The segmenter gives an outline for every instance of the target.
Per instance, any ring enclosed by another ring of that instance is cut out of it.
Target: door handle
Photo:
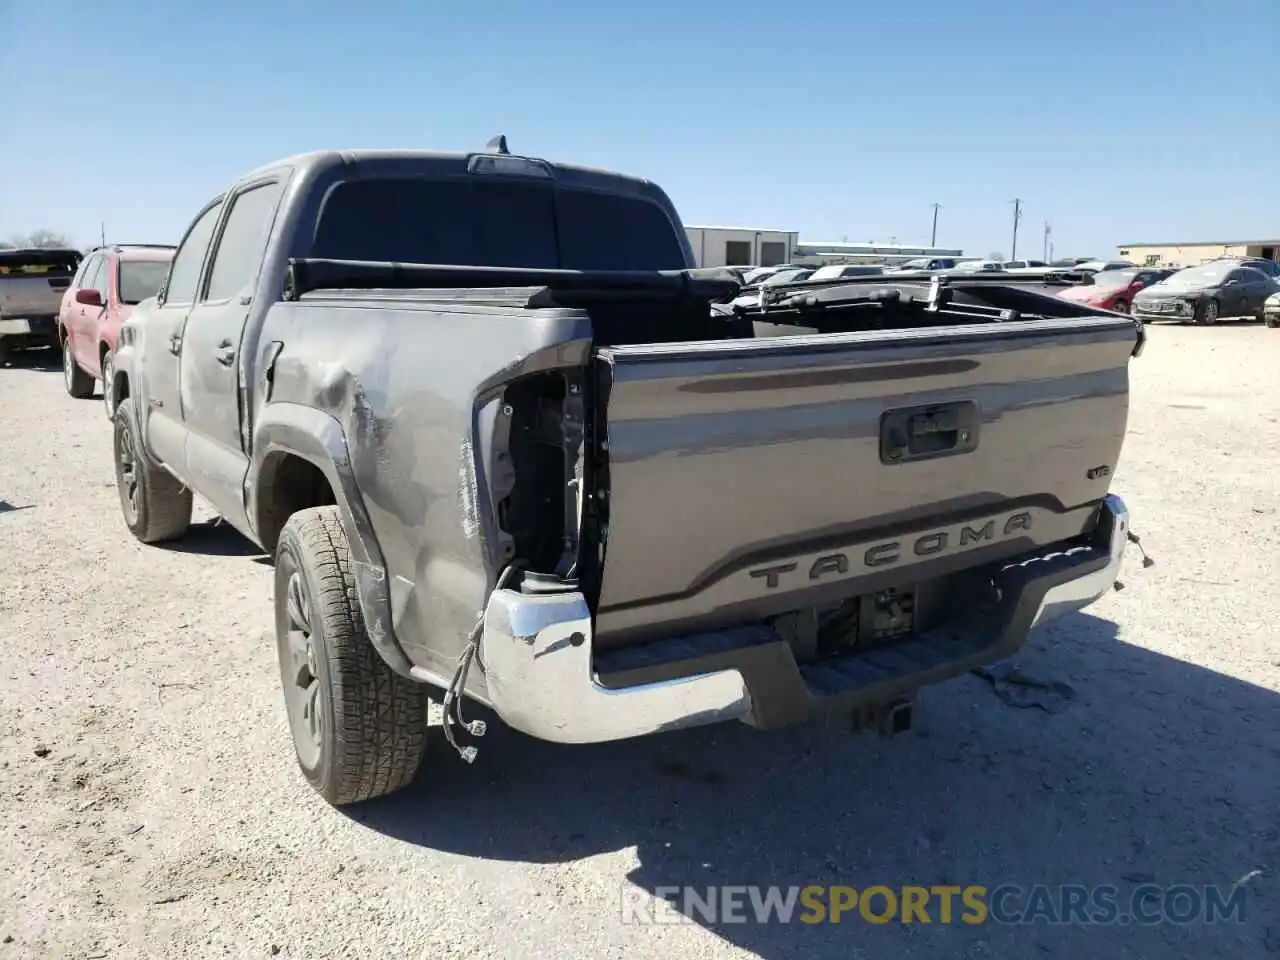
[[[182,339],[181,334],[175,333],[170,336],[169,340],[170,352],[175,356],[180,354]]]
[[[976,404],[970,400],[957,403],[940,404],[888,411],[881,418],[880,453],[882,463],[889,465],[931,458],[969,453],[977,447],[979,420]]]
[[[218,346],[216,350],[216,357],[218,362],[222,365],[227,366],[231,366],[234,362],[236,354],[234,347],[229,339],[224,339]]]

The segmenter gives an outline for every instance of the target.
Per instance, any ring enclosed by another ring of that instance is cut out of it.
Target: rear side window
[[[169,271],[169,262],[164,260],[120,261],[118,277],[118,293],[120,302],[124,304],[135,305],[150,297],[155,296],[163,283]]]
[[[203,301],[225,301],[240,293],[256,279],[263,251],[282,189],[280,182],[272,182],[253,187],[237,195],[234,199],[212,261],[207,288]]]
[[[468,177],[448,180],[404,179],[357,180],[338,184],[326,199],[318,220],[310,256],[321,258],[443,264],[596,270],[679,269],[686,265],[675,228],[659,206],[645,200],[530,183]]]
[[[204,259],[209,247],[217,220],[222,207],[222,201],[218,201],[199,215],[191,227],[175,255],[168,281],[165,298],[166,303],[185,304],[193,302]]]
[[[624,270],[681,269],[686,265],[671,221],[656,204],[627,197],[577,190],[557,191],[557,210],[562,267],[587,270]]]
[[[94,256],[89,259],[80,282],[80,289],[100,289],[99,282],[104,274],[105,257],[100,254]]]
[[[78,288],[84,286],[88,268],[93,262],[93,257],[87,257],[81,261],[73,279],[71,285]]]
[[[102,255],[99,259],[99,265],[94,274],[91,286],[98,291],[104,304],[108,301],[110,269],[110,258]]]

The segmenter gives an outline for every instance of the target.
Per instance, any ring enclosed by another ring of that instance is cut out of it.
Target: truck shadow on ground
[[[1015,659],[1025,674],[1063,685],[1069,701],[1061,712],[1015,708],[996,696],[992,685],[971,674],[923,692],[913,731],[888,740],[839,732],[822,724],[763,734],[735,723],[610,744],[570,747],[541,743],[492,724],[474,768],[467,769],[441,746],[410,790],[347,811],[370,828],[412,844],[481,858],[565,865],[548,873],[548,894],[562,907],[606,904],[622,924],[623,898],[665,887],[723,885],[887,885],[1116,884],[1122,899],[1143,882],[1229,885],[1253,870],[1246,922],[1149,926],[943,925],[935,909],[932,923],[870,925],[853,913],[838,924],[699,923],[735,946],[767,958],[1094,956],[1126,949],[1138,956],[1252,956],[1280,937],[1276,883],[1268,871],[1280,862],[1280,821],[1275,813],[1280,764],[1280,706],[1273,692],[1118,640],[1114,623],[1078,614],[1038,632]],[[635,846],[638,865],[609,878],[597,862],[582,870],[575,860]]]
[[[228,524],[211,521],[192,524],[183,536],[178,539],[157,544],[158,548],[173,552],[217,556],[254,558],[261,562],[266,559],[261,549]]]
[[[51,348],[41,348],[26,350],[16,350],[10,353],[6,362],[0,362],[0,369],[22,369],[43,372],[62,372],[62,360],[61,353]]]

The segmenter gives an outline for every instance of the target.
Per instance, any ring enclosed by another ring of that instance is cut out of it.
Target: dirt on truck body
[[[148,543],[182,535],[195,491],[276,559],[276,622],[282,683],[300,767],[331,803],[358,801],[408,784],[423,758],[427,690],[445,691],[446,734],[469,760],[484,724],[463,718],[461,700],[479,701],[522,732],[565,743],[610,740],[732,718],[769,728],[825,711],[873,712],[907,700],[919,688],[1012,652],[1035,625],[1086,605],[1112,587],[1123,551],[1129,514],[1107,487],[1124,443],[1130,359],[1141,348],[1141,327],[1126,318],[1016,287],[929,277],[869,277],[776,287],[750,306],[730,307],[741,286],[730,272],[696,269],[682,225],[666,194],[646,180],[511,155],[498,140],[479,153],[327,152],[288,159],[249,174],[196,216],[154,307],[123,326],[114,374],[117,473],[125,522]]]

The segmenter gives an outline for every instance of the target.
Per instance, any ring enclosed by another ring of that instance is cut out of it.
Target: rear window
[[[168,274],[170,265],[169,261],[121,261],[119,267],[119,300],[125,304],[135,305],[155,295]]]
[[[0,276],[31,276],[70,277],[74,275],[82,258],[80,254],[74,251],[59,250],[47,251],[33,250],[25,251],[0,251]]]
[[[674,226],[660,207],[646,200],[546,185],[477,178],[450,180],[400,179],[356,180],[337,185],[326,199],[317,222],[311,256],[321,258],[441,264],[594,270],[683,269],[687,264]]]

